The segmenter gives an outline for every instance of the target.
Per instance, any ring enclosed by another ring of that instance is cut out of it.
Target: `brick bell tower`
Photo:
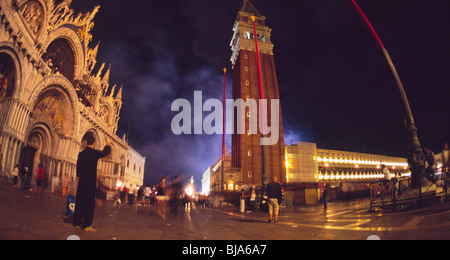
[[[271,117],[271,100],[280,99],[279,90],[273,51],[274,46],[271,41],[271,29],[265,25],[266,17],[262,16],[249,1],[245,0],[242,9],[238,14],[233,31],[234,35],[231,44],[233,54],[231,60],[233,68],[232,72],[233,82],[233,100],[241,99],[245,101],[252,99],[256,100],[258,105],[258,115],[254,115],[258,121],[258,132],[253,134],[250,130],[250,110],[246,107],[245,134],[237,134],[236,126],[239,115],[234,111],[235,128],[232,137],[232,167],[241,168],[243,184],[259,186],[265,186],[275,175],[280,183],[286,183],[285,149],[281,107],[279,109],[279,138],[277,144],[266,146],[261,146],[260,115],[259,103],[262,88],[263,98],[268,100],[266,115],[266,125],[273,128]],[[258,48],[254,38],[258,38]],[[260,66],[258,66],[258,55],[259,53]]]

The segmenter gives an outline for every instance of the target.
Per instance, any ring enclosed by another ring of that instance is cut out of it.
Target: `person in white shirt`
[[[250,200],[249,198],[250,203],[249,207],[249,211],[252,212],[255,210],[256,206],[256,193],[254,189],[252,188],[250,191]]]
[[[382,165],[382,170],[385,177],[385,181],[391,181],[391,174],[387,167],[385,166],[387,165]]]
[[[132,185],[129,186],[128,193],[128,200],[130,205],[133,205],[135,201],[136,190],[136,186],[132,184]]]
[[[60,184],[60,180],[57,176],[53,176],[55,177],[52,177],[51,184],[51,191],[54,195],[55,194],[60,192],[59,188]]]
[[[382,165],[382,171],[385,177],[384,180],[384,192],[388,193],[389,191],[389,184],[391,180],[391,174],[387,167],[385,166],[387,165]]]
[[[144,190],[145,202],[145,206],[150,206],[151,189],[149,185],[147,185]]]

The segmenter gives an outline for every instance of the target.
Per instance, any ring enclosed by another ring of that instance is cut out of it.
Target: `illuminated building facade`
[[[285,150],[286,182],[282,183],[286,190],[293,192],[301,187],[302,192],[302,198],[306,196],[305,190],[310,190],[313,197],[310,201],[318,201],[319,196],[316,192],[327,183],[340,187],[342,183],[359,183],[364,184],[379,181],[385,178],[380,165],[385,165],[391,173],[391,177],[397,176],[408,177],[411,175],[406,158],[395,157],[354,152],[323,149],[318,149],[315,143],[298,142],[296,145],[286,145]],[[242,189],[247,189],[253,186],[246,184],[239,179],[241,173],[239,168],[235,168],[231,167],[231,155],[227,154],[225,158],[225,179],[223,184],[225,192],[238,192]],[[219,192],[221,182],[220,175],[223,161],[219,160],[212,166],[203,175],[202,183],[204,192]],[[309,189],[305,188],[305,184],[309,184]]]
[[[406,158],[392,157],[386,156],[335,150],[317,149],[316,144],[299,142],[298,144],[286,146],[286,155],[285,162],[287,169],[287,183],[339,182],[343,181],[350,182],[369,182],[384,179],[384,175],[380,166],[385,164],[392,176],[410,176],[409,166]]]
[[[201,179],[202,187],[202,193],[208,195],[211,193],[211,173],[212,167],[208,167],[208,168],[204,173],[202,176],[202,181]]]
[[[114,187],[117,181],[125,177],[125,165],[129,146],[120,138],[116,136],[120,111],[122,106],[122,88],[109,85],[110,67],[98,64],[96,58],[100,45],[91,46],[93,36],[90,33],[94,25],[93,20],[100,7],[95,8],[92,12],[79,15],[69,8],[72,0],[60,0],[56,5],[54,0],[1,0],[0,5],[0,136],[1,152],[0,169],[4,176],[9,174],[17,163],[27,166],[34,176],[39,162],[47,171],[46,182],[55,176],[61,179],[76,177],[76,162],[84,140],[89,136],[96,138],[96,149],[102,149],[106,144],[106,137],[111,141],[112,153],[98,163],[98,171],[104,175],[108,186]]]
[[[221,185],[223,185],[223,191],[226,193],[233,193],[238,191],[242,188],[244,184],[241,177],[242,176],[240,168],[232,167],[232,155],[226,151],[226,154],[223,162],[221,158],[215,162],[212,166],[207,169],[203,175],[202,180],[202,192],[209,194],[212,193],[217,193],[221,192]],[[221,175],[222,167],[224,167],[224,179],[222,182]]]
[[[146,157],[145,157],[141,155],[131,147],[128,147],[127,162],[126,161],[125,174],[123,180],[124,184],[128,187],[130,185],[141,186],[145,184],[143,182],[144,178],[144,170],[146,161]]]

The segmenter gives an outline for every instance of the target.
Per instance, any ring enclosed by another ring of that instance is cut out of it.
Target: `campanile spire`
[[[249,0],[244,0],[244,2],[243,6],[241,10],[241,12],[245,12],[251,14],[251,15],[262,16],[258,10],[251,4]]]

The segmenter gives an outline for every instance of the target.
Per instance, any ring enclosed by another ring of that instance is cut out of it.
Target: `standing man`
[[[326,212],[328,205],[328,195],[329,191],[328,188],[328,184],[327,186],[326,184],[325,189],[323,193],[324,211],[325,210]]]
[[[427,147],[424,148],[425,161],[427,166],[425,170],[425,174],[429,181],[435,184],[436,183],[435,176],[435,163],[436,165],[435,158],[435,154]]]
[[[21,189],[25,191],[27,190],[27,185],[28,167],[22,165],[19,172],[20,173],[21,185]]]
[[[282,199],[282,189],[281,184],[277,182],[277,178],[273,176],[273,182],[272,182],[267,185],[266,192],[268,197],[269,213],[269,219],[268,223],[269,223],[273,222],[273,214],[274,216],[274,223],[278,223],[279,203]]]
[[[79,154],[77,164],[77,170],[78,186],[75,203],[75,210],[73,222],[74,226],[88,232],[97,232],[97,230],[91,227],[94,218],[95,202],[95,196],[97,177],[97,170],[98,160],[109,155],[111,152],[110,141],[106,138],[107,145],[104,147],[103,151],[95,150],[95,139],[93,136],[89,136],[86,141],[87,147]]]

